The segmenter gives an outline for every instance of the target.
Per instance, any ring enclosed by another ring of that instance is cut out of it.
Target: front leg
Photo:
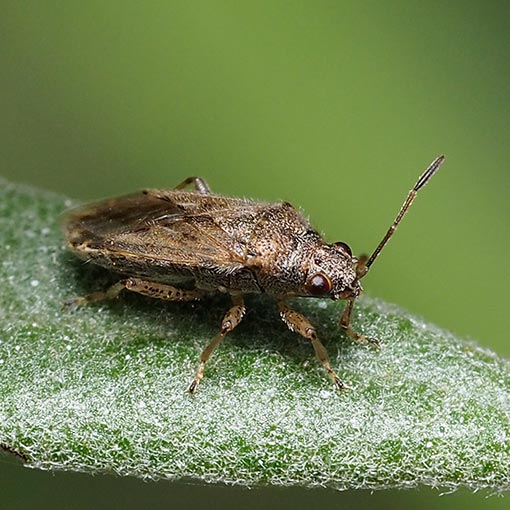
[[[311,342],[317,357],[338,389],[350,389],[335,373],[330,364],[327,352],[325,348],[317,336],[315,329],[307,319],[301,314],[289,308],[283,299],[278,302],[281,317],[290,330],[298,333]]]
[[[380,349],[380,342],[375,338],[368,337],[354,331],[351,325],[351,317],[355,298],[350,298],[347,303],[345,307],[341,317],[339,323],[340,328],[344,330],[348,336],[357,342],[362,343],[368,343],[372,345],[378,349]]]

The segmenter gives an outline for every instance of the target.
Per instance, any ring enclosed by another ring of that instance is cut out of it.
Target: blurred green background
[[[26,182],[85,200],[128,192],[143,187],[171,187],[189,175],[202,175],[216,192],[270,200],[285,199],[303,208],[330,241],[346,240],[356,253],[370,252],[382,237],[416,178],[437,154],[446,153],[447,162],[416,202],[399,231],[364,282],[367,293],[398,304],[432,322],[508,356],[510,352],[508,298],[510,279],[505,259],[510,249],[508,232],[509,204],[510,34],[507,27],[510,11],[507,2],[387,2],[319,1],[124,2],[14,1],[0,3],[0,174],[15,181]],[[214,499],[226,507],[254,505],[253,492],[221,488],[159,484],[75,475],[48,476],[0,462],[0,485],[11,507],[44,501],[55,506],[55,492],[88,502],[97,490],[98,499],[114,507],[120,493],[131,494],[122,507],[135,509],[143,498],[156,507],[184,501],[194,506]],[[255,492],[262,505],[299,508],[315,503],[361,507],[378,504],[446,508],[463,505],[503,508],[505,500],[464,493],[440,498],[432,490],[375,494],[266,489]]]

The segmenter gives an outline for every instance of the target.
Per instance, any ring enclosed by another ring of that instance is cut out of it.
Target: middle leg
[[[237,326],[241,321],[245,313],[245,307],[242,295],[234,295],[232,297],[233,305],[227,312],[223,318],[220,331],[203,351],[200,357],[200,363],[196,371],[195,377],[189,386],[188,391],[193,394],[196,390],[200,382],[204,376],[205,363],[207,362],[211,354],[223,338]]]
[[[211,190],[206,182],[203,178],[192,176],[194,177],[189,177],[173,188],[176,190],[180,190],[185,188],[187,186],[192,184],[195,190],[202,194],[211,194]]]

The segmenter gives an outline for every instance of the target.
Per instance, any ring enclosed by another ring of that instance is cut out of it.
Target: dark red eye
[[[346,243],[342,242],[335,242],[333,245],[335,248],[342,252],[347,256],[351,258],[352,256],[352,251],[351,249]]]
[[[306,285],[306,290],[312,295],[319,296],[328,294],[332,289],[332,283],[330,279],[325,274],[321,273],[317,273],[307,280]]]

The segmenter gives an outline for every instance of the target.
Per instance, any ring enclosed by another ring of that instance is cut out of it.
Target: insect
[[[174,301],[194,301],[216,292],[228,294],[233,302],[221,322],[220,330],[202,353],[194,378],[188,388],[191,393],[195,392],[204,375],[204,368],[211,354],[224,337],[238,326],[245,313],[244,296],[248,294],[268,294],[276,299],[281,317],[287,327],[310,341],[318,359],[338,389],[349,387],[337,376],[330,363],[327,352],[307,318],[289,307],[287,300],[291,297],[321,297],[348,301],[339,319],[339,326],[350,338],[358,342],[379,345],[377,340],[356,332],[351,325],[352,306],[362,290],[361,281],[391,237],[419,191],[431,178],[443,162],[445,156],[439,156],[431,163],[410,191],[393,223],[372,254],[355,257],[345,242],[328,243],[289,202],[267,203],[213,194],[204,180],[197,177],[190,177],[171,190],[147,189],[135,194],[109,199],[81,207],[68,213],[63,224],[69,247],[78,257],[123,275],[122,279],[106,290],[70,300],[68,304],[73,307],[119,296],[120,291],[127,290],[155,298]]]

